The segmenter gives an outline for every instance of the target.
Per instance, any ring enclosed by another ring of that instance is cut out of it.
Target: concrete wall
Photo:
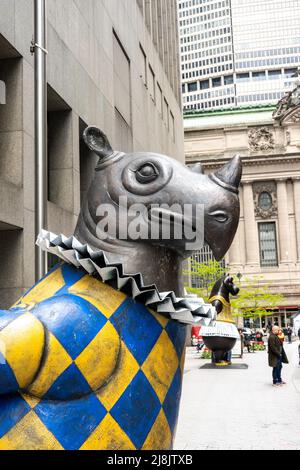
[[[73,232],[80,209],[80,200],[91,177],[95,159],[82,146],[81,133],[85,125],[96,125],[105,131],[114,147],[126,142],[129,148],[135,151],[144,150],[165,153],[179,160],[184,161],[183,134],[179,88],[179,78],[178,37],[176,19],[176,0],[167,0],[164,4],[168,9],[161,11],[164,26],[172,22],[168,38],[173,45],[169,53],[160,42],[159,36],[146,21],[144,3],[128,0],[47,0],[48,74],[48,148],[49,154],[48,229],[69,235]],[[6,105],[0,105],[0,250],[1,254],[0,291],[0,307],[8,307],[24,289],[31,287],[34,282],[34,214],[35,206],[34,185],[35,175],[34,152],[34,59],[30,52],[34,18],[32,0],[0,0],[0,80],[6,85]],[[123,82],[122,68],[127,62],[128,68],[127,86]],[[155,77],[143,76],[143,68],[146,64],[147,71],[152,70]],[[166,101],[168,115],[162,115],[162,100]],[[141,46],[146,56],[145,65],[141,59]],[[154,79],[155,97],[150,95]],[[118,75],[123,89],[116,85]],[[119,48],[116,54],[116,42]]]

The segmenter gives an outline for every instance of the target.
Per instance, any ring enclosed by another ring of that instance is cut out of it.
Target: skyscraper
[[[179,0],[179,19],[182,67],[183,99],[184,111],[204,111],[216,109],[275,104],[286,92],[292,89],[300,62],[300,0]]]

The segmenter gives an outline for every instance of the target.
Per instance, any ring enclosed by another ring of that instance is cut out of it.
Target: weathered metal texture
[[[128,155],[113,151],[102,132],[90,127],[85,133],[86,142],[100,157],[95,176],[79,218],[76,235],[82,245],[73,238],[57,237],[44,231],[40,239],[41,247],[60,255],[67,263],[57,267],[38,283],[10,310],[0,312],[0,449],[171,449],[177,421],[181,389],[186,333],[186,325],[165,317],[187,313],[187,303],[175,297],[184,290],[180,270],[182,259],[189,254],[185,250],[185,240],[170,240],[158,245],[152,240],[142,243],[116,239],[104,244],[96,236],[96,210],[99,204],[118,200],[118,196],[126,194],[131,202],[156,203],[205,204],[205,236],[217,258],[222,257],[230,246],[238,224],[239,214],[239,203],[237,191],[241,176],[241,164],[238,156],[214,175],[206,176],[199,173],[199,167],[191,170],[164,156],[144,153]],[[142,183],[132,177],[139,169],[150,164],[156,168],[158,176]],[[142,302],[159,309],[163,307],[165,300],[171,312],[163,311],[164,316],[145,306]],[[198,316],[202,312],[191,309],[191,314]],[[149,302],[149,291],[153,299],[158,301],[153,303]],[[163,296],[159,291],[174,291]],[[203,322],[207,320],[203,311]]]

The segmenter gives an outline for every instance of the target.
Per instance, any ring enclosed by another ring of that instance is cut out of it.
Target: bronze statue
[[[161,205],[204,204],[204,234],[217,259],[221,258],[231,245],[239,222],[238,188],[241,177],[241,162],[238,156],[214,174],[205,176],[198,167],[190,169],[165,156],[146,152],[127,154],[113,151],[106,137],[99,129],[92,127],[84,132],[85,143],[100,157],[95,175],[80,214],[75,234],[71,238],[42,231],[37,242],[42,248],[63,260],[31,289],[9,311],[0,311],[0,449],[132,450],[137,449],[151,450],[172,448],[177,422],[184,365],[187,323],[199,322],[207,325],[214,317],[214,309],[200,300],[178,298],[183,292],[181,261],[190,254],[184,239],[158,237],[145,240],[121,237],[121,225],[102,234],[104,214],[99,215],[99,206],[106,204],[121,215],[120,197],[126,196],[128,205],[141,202],[147,210],[139,224],[147,228],[152,218],[168,215],[173,224],[183,224],[182,212],[167,213]],[[196,225],[193,215],[189,221],[191,226]],[[132,222],[129,213],[128,224]]]
[[[209,301],[215,308],[218,316],[215,326],[203,327],[202,334],[205,345],[212,351],[212,362],[217,365],[229,365],[227,358],[228,353],[232,350],[239,336],[231,310],[230,299],[230,295],[237,296],[240,289],[233,283],[233,277],[227,274],[217,281],[212,289]]]
[[[205,207],[204,238],[211,248],[217,261],[222,259],[231,245],[238,226],[240,212],[238,190],[242,173],[242,164],[239,156],[234,157],[229,163],[211,175],[204,175],[199,164],[191,169],[166,156],[143,152],[131,154],[125,154],[113,151],[106,136],[97,128],[91,127],[84,132],[85,140],[90,149],[98,155],[99,159],[94,178],[80,214],[75,235],[81,243],[87,243],[93,248],[103,250],[110,262],[122,263],[127,273],[142,273],[145,282],[149,284],[155,283],[160,291],[174,291],[177,296],[183,296],[183,283],[181,265],[183,260],[192,254],[186,251],[186,240],[151,240],[143,241],[121,240],[116,236],[104,241],[100,240],[96,230],[98,222],[97,211],[99,204],[114,203],[117,211],[119,210],[118,203],[120,196],[127,196],[129,205],[141,203],[149,207],[149,215],[151,219],[153,205],[166,203],[170,206],[176,203],[180,206],[201,204]]]

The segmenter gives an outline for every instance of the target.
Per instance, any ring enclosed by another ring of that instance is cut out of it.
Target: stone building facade
[[[146,150],[165,153],[179,160],[184,161],[183,133],[181,107],[177,17],[177,0],[154,1],[139,0],[47,0],[48,158],[48,229],[57,233],[72,234],[80,208],[81,198],[85,193],[95,166],[95,156],[89,154],[81,139],[82,132],[86,125],[96,125],[104,130],[115,149],[126,151]],[[0,0],[0,104],[4,101],[6,89],[6,104],[0,105],[0,308],[9,307],[25,289],[34,285],[35,203],[34,111],[34,57],[29,53],[34,27],[33,0]]]
[[[187,164],[201,162],[205,172],[211,172],[236,153],[242,155],[244,170],[241,189],[241,214],[239,228],[233,244],[226,258],[232,272],[241,274],[241,285],[246,277],[262,277],[257,282],[270,285],[273,291],[282,293],[285,299],[274,312],[273,320],[285,326],[299,310],[300,304],[300,83],[296,88],[279,102],[276,108],[272,106],[224,111],[189,116],[185,116],[185,150]]]

